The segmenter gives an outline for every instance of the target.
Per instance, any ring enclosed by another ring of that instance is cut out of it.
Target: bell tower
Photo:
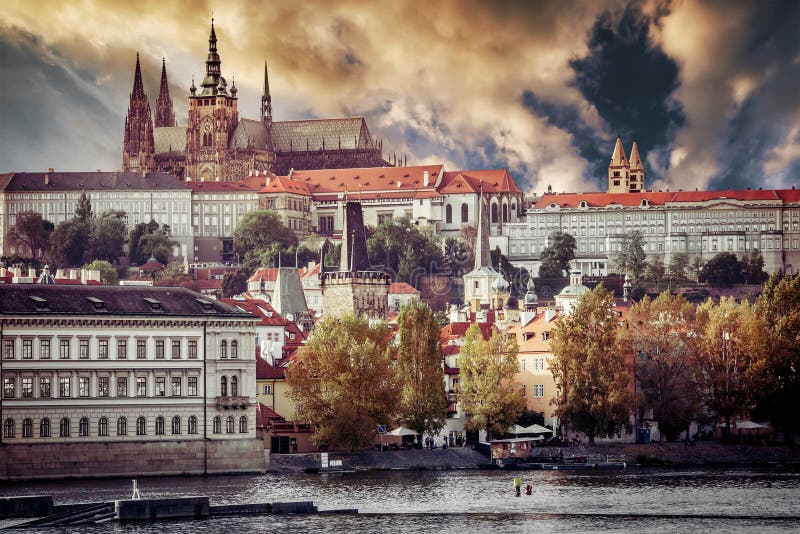
[[[143,88],[139,54],[137,52],[133,88],[130,95],[129,106],[125,124],[123,150],[122,170],[129,172],[147,172],[154,169],[154,161],[155,151],[153,137],[153,123],[150,106]]]
[[[622,143],[621,137],[618,136],[611,159],[608,170],[608,193],[627,193],[630,168]]]

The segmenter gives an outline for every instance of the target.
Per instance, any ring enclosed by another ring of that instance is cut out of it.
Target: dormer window
[[[642,199],[641,204],[642,207],[648,207],[649,205],[649,203],[647,199]]]
[[[33,301],[35,305],[37,310],[45,311],[49,311],[48,304],[47,300],[37,296],[28,296]]]
[[[159,312],[163,311],[163,308],[161,302],[156,299],[148,297],[145,297],[144,300],[149,306],[152,312]]]
[[[93,307],[94,311],[99,312],[103,312],[107,311],[104,301],[98,298],[94,297],[85,297],[90,302]]]
[[[209,301],[205,299],[201,299],[199,298],[195,300],[201,305],[201,306],[204,312],[205,312],[209,313],[214,311],[213,304]]]
[[[588,206],[587,202],[585,200],[581,200],[579,204],[579,207],[582,208],[587,208]]]

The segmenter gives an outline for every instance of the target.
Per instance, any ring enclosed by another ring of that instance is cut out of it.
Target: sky
[[[409,164],[444,163],[447,169],[507,168],[525,192],[605,190],[607,169],[616,137],[621,136],[627,154],[636,140],[645,164],[647,189],[785,188],[800,184],[800,0],[667,1],[567,0],[318,1],[274,0],[270,2],[139,0],[133,2],[6,0],[0,13],[0,172],[114,170],[121,167],[122,138],[137,51],[141,56],[144,84],[152,107],[157,99],[162,57],[166,62],[178,124],[186,123],[188,86],[203,76],[211,20],[214,16],[223,76],[238,87],[240,117],[258,119],[265,59],[269,65],[274,120],[365,116],[373,136],[383,140],[384,156],[405,155]]]

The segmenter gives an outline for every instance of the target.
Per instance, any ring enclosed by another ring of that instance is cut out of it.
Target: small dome
[[[238,90],[235,85],[235,80],[234,78],[230,92],[234,97],[238,92]]]
[[[192,83],[189,89],[191,94],[193,95],[195,94],[197,89],[194,82],[194,78],[192,78]]]
[[[496,292],[504,292],[508,290],[509,284],[501,275],[496,278],[491,287]]]

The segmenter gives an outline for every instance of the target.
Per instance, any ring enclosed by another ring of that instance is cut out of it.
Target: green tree
[[[124,221],[125,211],[108,210],[101,215],[91,220],[92,227],[89,241],[88,254],[89,258],[103,260],[113,263],[124,253],[123,248],[127,235],[126,225]]]
[[[745,252],[740,262],[740,272],[742,273],[743,281],[748,284],[760,284],[764,282],[768,279],[768,274],[763,270],[764,266],[764,259],[759,250],[755,249],[748,252],[750,253]]]
[[[139,223],[132,229],[129,235],[129,260],[131,264],[140,265],[146,262],[149,258],[149,256],[145,257],[140,253],[139,246],[140,239],[146,234],[150,234],[158,230],[160,227],[158,223],[151,219],[148,223]]]
[[[19,247],[27,248],[32,258],[39,258],[48,252],[50,245],[50,238],[54,228],[53,223],[43,218],[40,213],[32,211],[24,211],[17,214],[15,224],[9,231],[9,239]]]
[[[595,438],[619,434],[622,428],[630,429],[630,417],[633,405],[632,393],[629,388],[631,375],[625,365],[625,356],[618,348],[616,339],[617,317],[613,310],[614,300],[612,293],[600,285],[581,297],[578,304],[570,315],[560,315],[553,331],[552,351],[554,357],[549,366],[560,394],[556,400],[556,416],[586,434],[591,445],[595,444]]]
[[[90,221],[94,216],[92,208],[91,203],[85,192],[82,192],[75,209],[75,218],[80,220],[86,222]]]
[[[467,272],[471,271],[473,266],[474,261],[471,252],[468,248],[466,243],[456,238],[447,238],[444,243],[444,263],[451,277],[460,277]]]
[[[250,276],[250,271],[244,267],[240,267],[234,272],[226,272],[223,277],[221,284],[221,292],[223,298],[231,298],[236,295],[243,293],[247,290],[247,281]]]
[[[90,263],[83,266],[83,269],[88,270],[96,270],[100,272],[100,281],[105,285],[117,285],[119,281],[118,273],[111,263],[105,260],[95,260]]]
[[[370,326],[366,319],[347,314],[340,317],[326,315],[316,327],[305,345],[299,350],[297,360],[285,373],[290,390],[288,396],[296,404],[299,420],[310,422],[314,428],[312,440],[315,444],[349,448],[353,450],[370,446],[375,438],[378,424],[388,424],[396,413],[400,388],[389,345],[390,331],[386,323]]]
[[[402,388],[399,412],[399,419],[404,425],[420,434],[436,435],[444,427],[447,417],[447,401],[444,389],[444,380],[441,361],[440,328],[433,313],[425,303],[418,301],[413,301],[401,308],[398,319],[400,341],[397,351],[397,366]]]
[[[517,358],[517,344],[515,339],[496,331],[489,340],[484,340],[480,328],[474,323],[467,330],[459,359],[460,383],[459,402],[469,417],[468,428],[475,430],[482,429],[487,432],[487,439],[491,440],[493,434],[506,432],[515,422],[525,406],[525,400],[514,378],[519,369]]]
[[[52,233],[51,240],[50,256],[57,265],[68,267],[78,267],[84,264],[85,259],[89,243],[89,239],[91,231],[91,222],[75,218],[63,222],[58,225]]]
[[[617,270],[621,273],[627,273],[631,275],[634,284],[639,284],[646,266],[646,255],[644,251],[645,241],[642,232],[638,230],[634,230],[625,234],[622,241],[620,249],[614,255],[614,262]]]
[[[321,249],[324,251],[324,264],[327,266],[337,266],[340,264],[341,250],[341,243],[337,244],[333,244],[329,241],[326,240]]]
[[[411,272],[421,272],[428,273],[435,272],[444,267],[445,263],[440,246],[436,239],[430,226],[422,227],[413,224],[408,217],[402,217],[382,223],[369,233],[367,240],[368,255],[370,262],[375,265],[383,264],[392,272],[399,273],[401,260],[409,247],[413,250],[415,262]]]
[[[694,280],[700,281],[702,272],[704,265],[704,261],[698,256],[696,256],[691,260],[689,269],[690,269],[693,275]]]
[[[417,279],[421,271],[417,268],[417,257],[413,249],[409,245],[406,249],[400,259],[397,274],[397,281],[408,283],[413,286],[416,287],[419,283]]]
[[[569,264],[574,258],[577,247],[575,238],[571,235],[567,233],[556,231],[549,236],[548,241],[548,245],[542,250],[541,257],[542,264],[539,269],[539,278],[563,278],[565,270],[568,274],[570,268]]]
[[[233,247],[240,256],[242,264],[252,271],[261,266],[265,266],[263,261],[268,261],[272,264],[277,264],[277,253],[297,246],[298,242],[294,232],[286,227],[275,212],[267,210],[259,210],[246,213],[240,221],[233,235]]]
[[[721,252],[709,260],[704,266],[700,275],[700,281],[707,282],[714,287],[731,287],[742,280],[741,271],[741,267],[735,254],[728,252]]]
[[[667,271],[670,280],[680,282],[686,280],[686,271],[689,266],[689,257],[687,253],[683,252],[672,255]]]
[[[664,279],[665,273],[665,267],[662,259],[656,256],[651,262],[647,264],[647,272],[646,277],[649,282],[653,283],[657,283]]]
[[[151,257],[155,257],[159,262],[165,265],[169,263],[172,256],[173,249],[180,244],[170,237],[170,231],[168,225],[164,225],[152,232],[144,234],[139,238],[137,255],[144,263]]]

